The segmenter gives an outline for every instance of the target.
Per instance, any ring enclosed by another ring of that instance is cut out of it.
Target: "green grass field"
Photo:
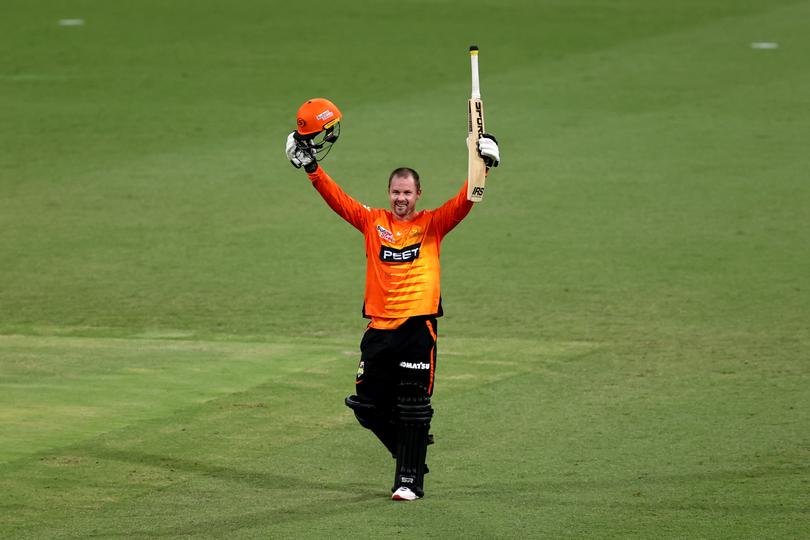
[[[8,0],[0,18],[0,538],[810,538],[810,91],[809,0],[644,2],[579,0],[339,2],[306,5],[280,2]],[[386,207],[385,182],[393,167],[411,165],[423,175],[423,208],[436,206],[457,192],[466,170],[465,109],[469,91],[468,44],[481,46],[481,75],[488,129],[499,138],[504,163],[490,177],[486,199],[443,244],[443,299],[434,421],[425,499],[409,505],[388,500],[393,462],[341,403],[353,386],[360,335],[364,259],[362,237],[330,211],[282,152],[296,109],[307,97],[328,96],[344,111],[343,133],[324,166],[356,199]],[[83,19],[84,25],[61,26],[62,19]]]

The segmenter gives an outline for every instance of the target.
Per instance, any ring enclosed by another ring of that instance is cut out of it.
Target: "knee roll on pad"
[[[416,426],[429,426],[433,413],[429,397],[422,400],[411,400],[403,399],[398,402],[396,407],[397,415],[397,419],[400,424]]]
[[[426,388],[420,384],[412,384],[404,383],[399,386],[399,393],[396,408],[398,419],[401,422],[417,425],[429,424],[433,414],[433,410],[430,404],[431,402]]]
[[[400,392],[396,406],[397,419],[400,424],[406,424],[416,426],[429,426],[433,413],[430,399],[425,388],[421,385],[408,385],[404,384],[400,386]]]

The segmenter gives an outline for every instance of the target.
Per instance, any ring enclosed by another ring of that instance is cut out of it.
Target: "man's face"
[[[421,192],[417,190],[416,184],[414,178],[410,175],[406,176],[396,176],[390,180],[389,195],[392,211],[398,219],[406,221],[410,219],[415,212],[416,201],[419,199]]]

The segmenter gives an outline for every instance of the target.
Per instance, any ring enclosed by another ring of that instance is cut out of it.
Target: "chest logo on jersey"
[[[376,225],[376,229],[380,238],[385,241],[390,242],[395,242],[393,233],[380,225]]]
[[[405,247],[406,248],[399,249],[387,246],[381,246],[379,257],[382,262],[387,263],[398,263],[411,261],[419,257],[421,243]]]

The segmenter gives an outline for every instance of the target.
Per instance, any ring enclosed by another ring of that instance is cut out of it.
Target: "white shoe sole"
[[[419,496],[410,489],[405,487],[400,487],[394,492],[392,496],[392,500],[398,500],[411,501],[419,499]]]

